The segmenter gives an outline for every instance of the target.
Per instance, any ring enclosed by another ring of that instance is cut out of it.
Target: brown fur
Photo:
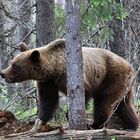
[[[28,50],[29,50],[27,45],[25,44],[27,43],[21,42],[18,46],[22,52]]]
[[[11,65],[6,69],[1,72],[1,76],[6,79],[7,82],[11,83],[15,82],[19,82],[32,79],[37,81],[38,90],[40,107],[39,118],[44,121],[48,121],[51,117],[58,103],[58,90],[60,90],[66,94],[66,56],[65,41],[60,39],[59,39],[43,47],[30,50],[21,49],[25,52],[23,52],[12,60]],[[108,118],[112,112],[115,106],[115,103],[122,97],[123,97],[128,84],[128,78],[133,71],[129,63],[122,58],[107,50],[98,48],[89,48],[83,47],[83,56],[84,78],[85,88],[86,104],[90,98],[94,97],[94,122],[92,127],[96,129],[101,128],[103,124]],[[138,126],[138,120],[136,115],[133,109],[131,101],[132,92],[130,90],[126,96],[126,100],[123,100],[119,106],[116,112],[121,118],[124,123],[124,129],[131,129],[136,130]]]

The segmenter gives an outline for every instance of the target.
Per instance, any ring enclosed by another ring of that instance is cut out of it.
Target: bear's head
[[[40,53],[39,50],[35,49],[31,50],[28,49],[26,44],[25,43],[21,43],[20,45],[20,49],[22,53],[16,56],[11,62],[9,66],[9,67],[4,70],[3,69],[0,73],[1,77],[5,79],[6,82],[11,83],[20,82],[28,80],[38,80],[39,76],[39,74],[41,63]]]

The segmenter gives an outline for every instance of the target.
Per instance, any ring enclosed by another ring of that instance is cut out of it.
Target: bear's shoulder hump
[[[58,39],[54,41],[45,46],[47,48],[51,50],[61,48],[65,48],[65,39]]]

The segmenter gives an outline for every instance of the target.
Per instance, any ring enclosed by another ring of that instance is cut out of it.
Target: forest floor
[[[6,111],[0,111],[0,136],[11,134],[15,133],[19,133],[28,131],[33,127],[34,123],[34,121],[20,121],[16,119],[14,115],[10,112]],[[58,125],[57,127],[49,125],[50,124],[44,124],[46,125],[42,125],[40,129],[39,128],[38,132],[47,132],[58,129]]]
[[[4,136],[6,135],[20,133],[29,131],[33,126],[34,122],[28,121],[20,121],[16,119],[14,115],[10,112],[4,111],[0,111],[0,136]],[[54,131],[59,129],[60,131],[63,130],[62,125],[61,127],[53,125],[47,124],[43,125],[42,126],[38,131],[39,133],[42,132],[49,132],[54,130]],[[112,120],[107,127],[112,129],[112,127],[114,128],[114,125],[113,127],[112,124]],[[137,132],[140,134],[140,130],[139,128]],[[119,127],[118,125],[117,127]]]

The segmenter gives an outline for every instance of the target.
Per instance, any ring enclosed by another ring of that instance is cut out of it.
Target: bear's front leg
[[[35,124],[31,130],[31,132],[36,132],[41,126],[43,122],[45,122],[49,121],[55,111],[56,108],[58,104],[59,95],[58,94],[58,90],[54,83],[50,80],[51,81],[43,82],[38,82],[37,85],[38,89],[39,105],[39,117],[36,121]]]

